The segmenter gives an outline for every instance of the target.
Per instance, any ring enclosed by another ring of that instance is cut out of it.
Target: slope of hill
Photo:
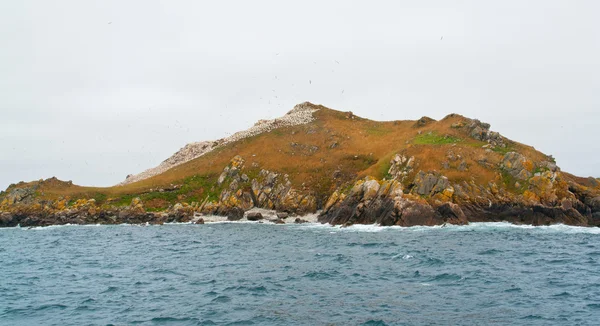
[[[319,212],[319,220],[333,224],[376,223],[383,225],[433,225],[447,223],[463,224],[472,221],[510,221],[514,223],[541,224],[562,223],[587,226],[600,224],[600,182],[593,178],[579,178],[561,171],[552,157],[491,131],[488,124],[452,113],[439,121],[424,117],[416,121],[398,121],[378,122],[304,102],[281,119],[260,122],[250,130],[221,141],[191,144],[155,169],[130,178],[118,186],[107,188],[82,187],[54,179],[12,185],[0,195],[0,226],[61,224],[66,223],[155,223],[196,220],[202,215],[219,215],[238,220],[255,208],[275,210],[282,216],[297,216]]]

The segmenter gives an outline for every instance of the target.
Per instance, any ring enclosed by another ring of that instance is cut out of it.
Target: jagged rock
[[[445,223],[455,224],[460,225],[468,223],[467,217],[462,210],[457,204],[451,203],[445,203],[437,208],[438,213],[444,218]]]
[[[363,200],[367,201],[368,200],[372,200],[377,194],[380,188],[380,184],[377,180],[371,179],[373,180],[366,180],[362,185]]]
[[[420,171],[415,177],[413,183],[415,186],[415,190],[417,194],[425,196],[426,195],[430,195],[438,183],[439,181],[439,177],[433,174]]]
[[[289,214],[285,212],[277,212],[276,215],[279,219],[284,219],[288,218]]]
[[[390,161],[390,167],[388,173],[393,178],[402,182],[404,181],[413,170],[415,163],[415,159],[412,155],[409,159],[405,156],[400,154],[396,154]]]
[[[508,152],[504,157],[501,163],[501,169],[505,171],[514,177],[520,180],[527,180],[533,176],[532,172],[534,168],[533,162],[529,160],[524,156],[518,153],[514,152]]]

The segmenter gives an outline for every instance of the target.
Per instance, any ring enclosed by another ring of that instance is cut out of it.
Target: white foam
[[[558,224],[547,226],[518,225],[507,222],[475,222],[467,225],[423,226],[404,227],[398,226],[380,226],[375,224],[369,225],[354,225],[347,227],[319,223],[316,221],[318,214],[311,214],[300,218],[308,221],[308,223],[298,224],[293,223],[297,217],[290,217],[285,220],[286,224],[280,224],[283,225],[292,226],[298,229],[311,229],[316,231],[320,230],[327,231],[331,234],[335,234],[343,232],[364,232],[368,233],[387,232],[452,232],[479,231],[483,232],[497,230],[526,230],[534,233],[579,234],[600,234],[600,228],[596,227],[587,227],[571,226],[563,224]],[[9,230],[14,229],[38,231],[72,227],[91,227],[114,226],[136,226],[140,227],[151,226],[159,227],[162,225],[145,223],[143,224],[124,224],[115,225],[99,224],[87,224],[83,225],[73,224],[29,227],[23,227],[19,226],[6,228],[0,228]],[[268,220],[254,221],[249,221],[245,218],[238,221],[228,221],[227,217],[219,216],[202,216],[206,224],[252,224],[279,225]],[[174,222],[164,224],[165,226],[188,225],[194,225],[194,222]],[[410,259],[414,256],[406,255],[402,259]]]

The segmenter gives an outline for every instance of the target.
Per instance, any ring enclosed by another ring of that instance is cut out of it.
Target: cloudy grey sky
[[[120,182],[125,176],[156,165],[189,142],[220,138],[251,126],[258,119],[279,117],[301,101],[309,101],[374,119],[415,119],[425,115],[438,119],[453,112],[489,122],[496,131],[555,156],[562,169],[584,176],[600,176],[600,19],[600,1],[553,0],[525,1],[246,1],[66,0],[44,1],[0,1],[0,189],[11,183],[55,176],[78,184],[106,186]]]

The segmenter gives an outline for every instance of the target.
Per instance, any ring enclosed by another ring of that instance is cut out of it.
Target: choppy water
[[[600,321],[600,230],[562,226],[544,227],[527,227],[482,223],[461,227],[382,228],[370,226],[359,226],[343,229],[317,225],[204,224],[202,225],[128,226],[70,226],[29,229],[0,229],[0,325],[375,325],[484,325],[495,324],[530,325],[597,325]]]

